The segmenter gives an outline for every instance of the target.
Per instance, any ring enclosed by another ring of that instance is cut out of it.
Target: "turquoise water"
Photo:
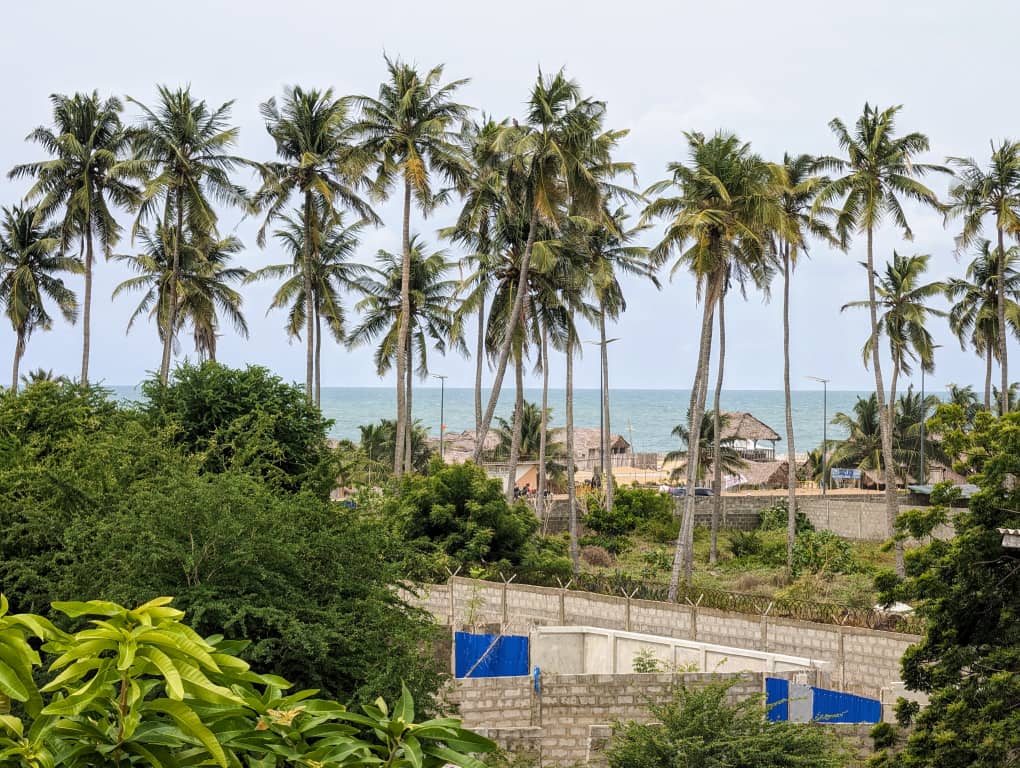
[[[670,433],[673,427],[684,420],[690,396],[689,390],[661,390],[613,389],[611,393],[611,429],[631,441],[636,452],[664,452],[679,447]],[[326,417],[334,421],[331,436],[358,440],[358,426],[395,416],[395,393],[391,388],[359,388],[329,387],[322,390],[322,409]],[[785,435],[784,396],[780,390],[732,390],[723,392],[721,400],[723,410],[749,411],[781,435]],[[797,453],[804,453],[822,443],[823,393],[819,391],[795,391],[792,395],[794,427]],[[472,388],[451,388],[445,390],[445,419],[448,433],[474,428],[474,402]],[[413,403],[414,417],[422,422],[431,435],[439,437],[440,388],[425,387],[414,390]],[[599,427],[599,391],[595,389],[575,390],[575,425],[579,427]],[[850,412],[861,392],[829,391],[827,408],[829,420],[838,411]],[[549,397],[552,425],[563,425],[564,390],[551,388]],[[508,418],[512,410],[513,388],[503,390],[495,415]],[[137,389],[130,387],[111,387],[119,396],[133,399],[138,397]],[[541,389],[526,389],[525,396],[530,402],[541,403]],[[830,425],[827,432],[831,439],[843,436],[837,428]],[[777,454],[786,454],[785,439],[776,444]]]

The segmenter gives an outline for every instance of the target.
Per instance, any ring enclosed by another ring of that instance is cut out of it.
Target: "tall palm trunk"
[[[698,472],[700,440],[698,439],[704,414],[705,390],[712,334],[712,322],[717,294],[714,279],[708,288],[704,299],[703,316],[696,373],[692,389],[689,410],[686,492],[683,518],[677,540],[667,600],[675,601],[678,594],[681,569],[684,569],[686,581],[690,582],[693,565],[693,522],[695,510],[695,489]]]
[[[537,502],[536,509],[538,516],[544,523],[546,514],[545,502],[546,480],[546,466],[548,415],[548,394],[549,372],[548,345],[548,328],[543,320],[541,332],[541,348],[540,352],[542,365],[543,382],[540,424],[539,449],[537,475]]]
[[[608,512],[612,514],[614,490],[613,485],[612,456],[610,448],[610,405],[606,332],[606,321],[604,304],[600,302],[599,322],[602,388],[602,412],[603,428],[601,436],[602,470],[602,475],[604,483],[606,508]]]
[[[180,179],[176,191],[176,220],[168,303],[163,353],[160,372],[161,383],[165,386],[168,380],[172,349],[176,329],[178,309],[178,286],[180,279],[180,247],[183,236],[183,193],[181,184],[183,183]]]
[[[92,274],[94,257],[91,220],[87,220],[85,227],[84,240],[85,249],[84,290],[82,319],[83,329],[83,344],[81,378],[81,384],[88,385],[88,379],[91,337]]]
[[[18,329],[13,362],[13,370],[11,392],[17,392],[19,383],[19,370],[21,360],[25,351],[26,343],[26,335],[24,327]]]
[[[783,270],[784,288],[783,301],[783,343],[784,365],[784,389],[786,432],[788,445],[787,452],[788,463],[787,476],[788,504],[787,537],[787,573],[792,576],[793,566],[793,548],[796,536],[796,457],[793,426],[790,372],[790,325],[789,318],[791,265],[790,245],[786,243],[783,252],[784,259]]]
[[[507,502],[513,503],[516,484],[516,477],[520,454],[521,443],[524,399],[523,390],[523,350],[518,350],[515,356],[515,404],[513,416],[510,452],[508,459],[508,472],[507,485],[505,491]]]
[[[891,404],[887,404],[881,367],[879,344],[879,333],[873,252],[873,230],[869,227],[867,231],[867,268],[872,357],[876,387],[876,395],[879,409],[887,521],[887,537],[892,538],[895,532],[895,523],[898,512],[898,504],[894,463],[892,436]],[[902,541],[896,543],[896,569],[899,576],[904,576],[903,553]]]
[[[480,463],[483,443],[491,425],[510,355],[517,326],[522,321],[525,296],[527,292],[530,262],[537,233],[538,221],[537,209],[533,205],[526,245],[521,261],[517,287],[517,291],[498,356],[493,385],[480,428],[477,433],[475,450],[473,458],[476,463]]]
[[[315,376],[315,384],[314,401],[316,406],[321,406],[321,347],[322,339],[321,314],[317,306],[315,309],[315,358],[314,362]]]
[[[409,333],[405,352],[406,356],[405,377],[405,385],[406,427],[404,435],[403,452],[403,460],[404,472],[410,473],[413,468],[413,457],[412,453],[414,425],[412,415],[413,372],[412,357],[412,338]]]
[[[485,351],[485,295],[484,290],[479,301],[476,352],[475,388],[474,395],[475,417],[475,436],[478,441],[482,419],[482,380]]]
[[[1008,393],[1009,389],[1008,376],[1007,349],[1007,340],[1008,336],[1005,311],[1005,264],[1004,233],[1002,227],[997,228],[998,243],[996,288],[997,292],[997,324],[999,329],[998,340],[1001,379],[1000,390],[1003,394],[1000,403],[1000,415],[1005,415],[1010,409]]]
[[[986,411],[991,412],[991,407],[992,374],[993,366],[993,349],[992,342],[988,340],[986,351],[986,368],[984,398],[984,407]]]
[[[405,178],[402,229],[401,309],[398,324],[396,372],[397,386],[397,418],[395,432],[394,472],[397,477],[401,476],[406,466],[406,433],[410,427],[408,423],[410,415],[405,393],[406,370],[410,367],[407,351],[409,335],[410,313],[410,221],[411,187],[410,180]]]
[[[578,523],[575,481],[574,426],[573,413],[573,370],[574,342],[572,337],[568,337],[566,353],[565,414],[566,469],[567,481],[568,509],[568,520],[570,547],[570,553],[573,575],[580,575],[580,569],[578,545]]]
[[[720,404],[725,362],[725,321],[724,308],[726,291],[724,286],[718,299],[719,344],[717,373],[714,392],[713,411],[713,467],[714,473],[713,484],[714,494],[712,507],[709,563],[716,564],[718,556],[718,534],[721,515],[722,493],[721,434],[721,415]]]

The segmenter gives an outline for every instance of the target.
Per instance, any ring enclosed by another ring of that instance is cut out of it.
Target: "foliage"
[[[663,704],[649,704],[649,710],[654,724],[639,724],[633,721],[615,726],[613,739],[607,753],[609,768],[673,768],[677,766],[727,766],[731,768],[755,768],[766,765],[776,768],[807,766],[814,768],[840,768],[846,764],[846,750],[831,730],[785,722],[768,722],[764,715],[761,696],[753,696],[731,704],[731,691],[735,682],[713,682],[702,689],[677,685],[670,701]]]
[[[633,488],[619,488],[615,491],[613,510],[609,511],[594,496],[590,496],[588,502],[588,511],[583,520],[584,525],[597,533],[612,536],[628,534],[649,523],[661,523],[673,520],[675,503],[672,496],[653,489]]]
[[[335,462],[326,440],[326,431],[331,424],[297,387],[287,384],[264,368],[255,365],[236,370],[209,360],[198,365],[184,364],[175,369],[171,380],[164,387],[154,378],[141,385],[147,400],[145,411],[157,424],[172,426],[178,430],[177,441],[188,451],[201,456],[205,470],[213,472],[236,469],[257,474],[270,483],[289,490],[305,487],[326,495],[336,482]]]
[[[793,548],[793,565],[792,572],[796,576],[806,572],[830,574],[835,573],[852,573],[860,569],[860,564],[855,560],[851,544],[830,530],[807,531],[797,535]]]
[[[982,489],[970,499],[969,510],[959,510],[952,520],[957,535],[949,540],[933,539],[908,553],[905,581],[884,580],[883,602],[913,600],[927,628],[922,640],[907,651],[903,660],[903,678],[909,689],[926,692],[931,700],[914,719],[914,731],[898,760],[902,766],[973,766],[983,768],[1008,764],[1020,747],[1020,732],[1016,727],[1015,702],[1020,700],[1020,627],[1020,558],[1016,550],[1004,549],[998,528],[1020,528],[1020,488],[1015,480],[1020,474],[1020,414],[1011,414],[996,420],[986,412],[978,413],[972,430],[960,406],[941,406],[931,421],[930,428],[943,436],[949,454],[962,457],[957,469],[975,473],[971,480]],[[927,520],[913,518],[911,535],[924,534],[945,519],[946,508],[958,494],[947,485],[937,487],[931,501],[944,509]]]
[[[500,481],[489,478],[483,468],[469,462],[463,464],[444,466],[436,465],[428,476],[404,476],[383,501],[381,513],[384,518],[394,520],[403,538],[423,551],[445,554],[455,564],[494,564],[504,561],[512,565],[521,564],[540,525],[532,510],[524,503],[507,504]]]
[[[771,505],[759,510],[759,520],[758,529],[763,531],[786,530],[788,519],[788,500],[780,499]],[[796,534],[815,530],[814,526],[803,511],[798,510],[796,514]]]
[[[376,472],[384,474],[392,472],[392,459],[395,449],[396,424],[393,420],[383,419],[376,424],[362,425],[359,428],[361,435],[360,447]],[[427,442],[428,434],[424,426],[417,420],[411,424],[411,444],[412,468],[415,472],[427,473],[434,452]]]
[[[608,567],[612,565],[614,561],[613,555],[603,547],[595,545],[589,545],[582,547],[580,554],[582,560],[590,565],[597,567]]]
[[[634,656],[632,660],[632,670],[636,673],[655,673],[660,671],[660,661],[655,657],[653,649],[645,648],[638,651]]]
[[[7,601],[0,595],[0,670],[14,670],[14,675],[0,675],[0,689],[18,703],[11,714],[0,714],[0,763],[34,768],[45,766],[74,768],[101,765],[234,765],[283,766],[296,764],[355,765],[400,761],[431,768],[452,764],[466,768],[481,766],[468,752],[490,751],[495,745],[465,730],[452,718],[415,723],[414,700],[405,687],[391,712],[381,697],[357,715],[335,701],[314,698],[314,689],[284,694],[291,684],[279,676],[257,674],[236,655],[245,643],[226,641],[220,634],[204,638],[183,622],[184,613],[169,606],[173,599],[160,596],[132,610],[104,601],[54,603],[54,609],[75,622],[87,622],[85,628],[69,635],[44,618],[28,614],[7,615]],[[43,658],[33,647],[39,640],[50,664],[43,671]],[[36,688],[35,673],[44,683]]]
[[[713,464],[715,441],[714,414],[712,410],[704,414],[701,424],[696,478],[699,483],[704,480]],[[680,440],[684,448],[668,452],[664,458],[664,464],[678,463],[671,474],[671,479],[676,480],[681,478],[686,469],[689,441],[689,430],[686,422],[674,426],[671,434]],[[732,440],[721,440],[719,451],[722,473],[736,475],[745,467],[746,463],[737,450],[732,447]],[[720,413],[720,429],[725,430],[729,419],[728,415]]]

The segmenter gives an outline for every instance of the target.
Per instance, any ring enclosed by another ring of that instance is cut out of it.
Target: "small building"
[[[1020,550],[1020,529],[999,528],[998,531],[1002,536],[1002,547],[1009,549]]]
[[[720,437],[720,441],[733,448],[747,461],[764,462],[771,462],[775,460],[775,444],[782,439],[773,429],[749,412],[722,411],[721,415],[725,418]]]

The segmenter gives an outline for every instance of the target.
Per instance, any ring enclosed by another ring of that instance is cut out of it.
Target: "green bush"
[[[731,533],[729,547],[734,558],[758,557],[762,552],[763,548],[762,538],[757,531],[744,531],[736,530]]]
[[[809,531],[798,535],[793,546],[793,574],[797,576],[803,573],[835,573],[850,574],[860,571],[861,567],[855,558],[851,544],[831,531]]]
[[[627,537],[623,536],[588,535],[579,538],[579,546],[594,546],[601,547],[613,555],[618,555],[625,551],[631,546],[631,542]]]
[[[775,503],[760,510],[758,529],[763,531],[780,530],[786,530],[788,523],[788,514],[789,508],[787,499],[781,499]],[[814,530],[814,526],[803,512],[798,510],[796,514],[796,534]]]
[[[588,510],[582,522],[591,530],[604,535],[617,536],[628,534],[651,523],[661,526],[672,523],[674,508],[673,498],[654,489],[638,488],[618,488],[615,493],[612,513],[607,512],[598,497],[590,496],[588,502]]]

